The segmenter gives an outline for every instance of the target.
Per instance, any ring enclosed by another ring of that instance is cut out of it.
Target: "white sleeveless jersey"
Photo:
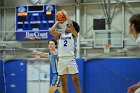
[[[140,93],[140,88],[139,88],[133,93]]]
[[[67,57],[74,56],[75,45],[75,41],[72,35],[72,33],[69,33],[65,34],[67,33],[62,33],[58,42],[58,56],[61,57]]]
[[[136,40],[136,42],[139,48],[140,48],[140,34],[138,34],[138,36]]]

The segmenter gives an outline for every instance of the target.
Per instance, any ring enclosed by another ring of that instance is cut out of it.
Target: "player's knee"
[[[61,78],[61,80],[62,86],[66,86],[67,84],[67,80],[65,78]]]
[[[79,82],[80,81],[74,81],[74,83],[76,87],[80,87]]]
[[[63,88],[65,86],[67,86],[67,82],[65,81],[61,81],[62,83]]]
[[[73,77],[73,81],[76,86],[79,86],[79,81],[78,76],[74,76],[76,77]]]

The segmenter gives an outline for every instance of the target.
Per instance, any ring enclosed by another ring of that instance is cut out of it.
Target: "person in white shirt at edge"
[[[129,22],[130,22],[130,34],[132,34],[136,38],[136,43],[137,43],[137,45],[140,48],[140,14],[135,14],[130,18]],[[128,87],[128,93],[140,93],[139,89],[140,90],[140,82],[137,83],[129,87]],[[138,91],[139,91],[139,92]]]
[[[136,39],[137,46],[140,48],[140,14],[136,14],[132,16],[129,21],[130,23],[130,29],[129,33],[133,35]]]
[[[68,17],[68,15],[66,11],[64,9],[63,12],[67,19],[67,23],[66,27],[65,32],[59,33],[61,32],[56,32],[56,29],[59,23],[60,25],[64,23],[63,21],[56,21],[56,22],[52,27],[50,30],[50,33],[55,37],[58,39],[58,55],[59,59],[58,64],[58,72],[62,83],[62,87],[63,93],[68,93],[68,89],[67,85],[68,79],[67,79],[69,74],[70,76],[71,74],[72,80],[76,89],[76,93],[81,93],[80,85],[78,76],[79,70],[78,72],[78,67],[76,63],[75,56],[75,42],[78,36],[78,33],[80,29],[79,25],[74,21],[70,20]]]

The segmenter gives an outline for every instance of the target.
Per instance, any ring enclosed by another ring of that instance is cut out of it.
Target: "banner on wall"
[[[41,40],[47,40],[53,37],[49,32],[49,29],[52,27],[56,20],[55,16],[56,12],[56,5],[38,5],[34,6],[20,6],[16,7],[16,40],[19,41],[24,41]]]

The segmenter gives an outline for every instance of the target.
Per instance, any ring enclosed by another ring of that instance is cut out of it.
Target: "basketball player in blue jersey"
[[[50,30],[50,33],[55,37],[58,39],[58,55],[59,59],[58,64],[58,72],[62,83],[62,87],[63,93],[68,93],[67,80],[67,76],[70,75],[71,75],[72,79],[76,89],[76,93],[81,93],[80,85],[78,75],[78,69],[75,58],[75,52],[74,54],[75,48],[75,40],[77,39],[79,30],[80,29],[78,24],[75,22],[69,19],[66,11],[64,11],[64,13],[66,16],[67,20],[66,20],[68,24],[67,23],[66,28],[64,33],[62,32],[63,33],[56,32],[56,29],[59,23],[60,24],[65,23],[63,22],[57,21],[52,27]]]
[[[60,93],[64,93],[62,91],[62,86],[60,85],[62,85],[60,81],[60,77],[58,75],[57,68],[58,62],[57,64],[58,60],[58,57],[56,47],[57,49],[57,41],[54,39],[50,39],[48,42],[48,47],[50,51],[50,53],[38,52],[37,51],[33,53],[36,55],[40,55],[44,56],[49,57],[50,63],[52,68],[53,76],[52,82],[50,88],[49,89],[49,93],[56,93],[54,92],[58,89]]]

